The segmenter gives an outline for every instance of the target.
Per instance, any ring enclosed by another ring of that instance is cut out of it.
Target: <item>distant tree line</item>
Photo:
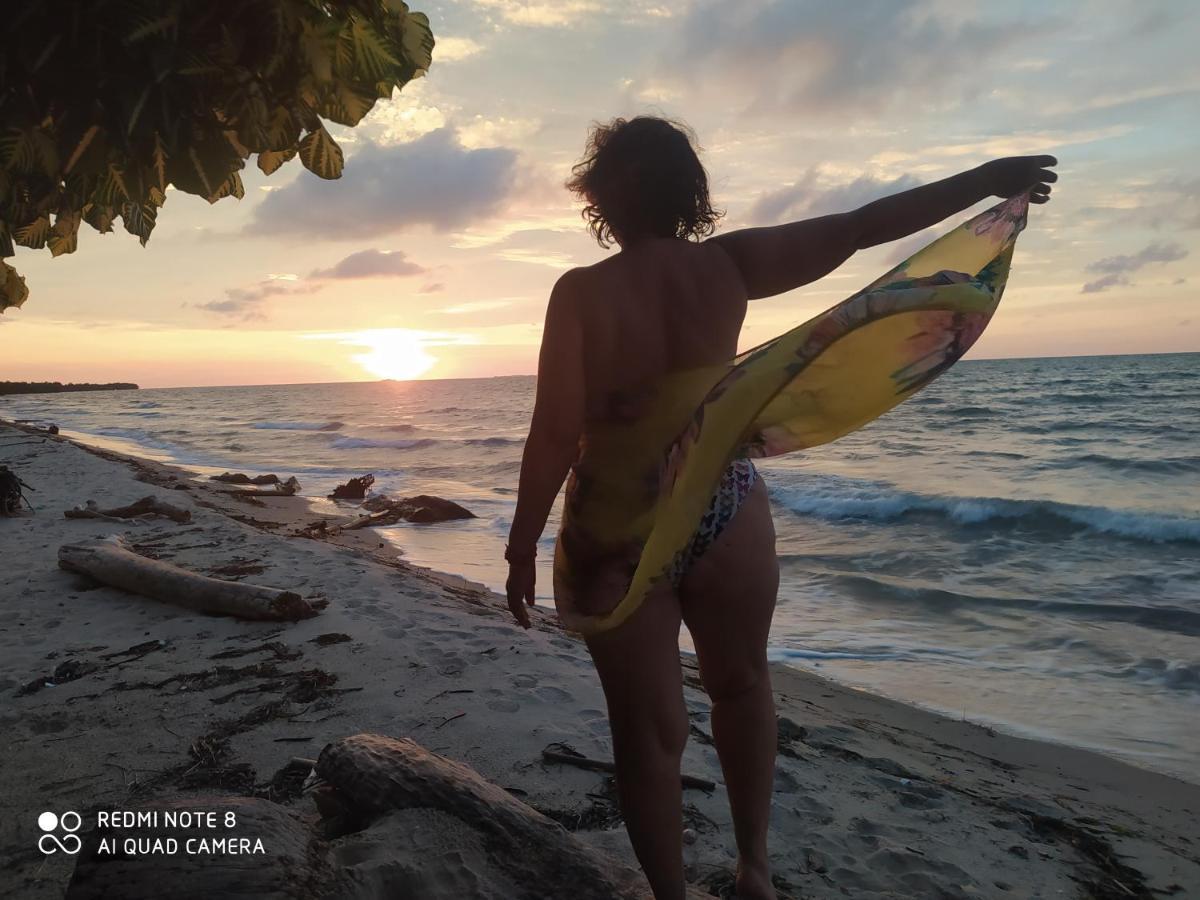
[[[13,394],[55,393],[62,392],[117,390],[137,390],[139,385],[131,383],[105,383],[101,384],[83,383],[37,382],[22,382],[2,381],[0,385],[0,395]]]

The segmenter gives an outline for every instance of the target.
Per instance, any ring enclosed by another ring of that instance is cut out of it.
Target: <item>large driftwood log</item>
[[[431,829],[442,829],[455,838],[447,855],[445,846],[415,844],[408,851],[407,893],[393,892],[392,896],[454,896],[437,891],[451,880],[456,866],[467,868],[491,891],[482,895],[525,898],[569,897],[576,900],[649,897],[649,893],[640,875],[574,837],[561,826],[485,780],[468,767],[429,752],[411,740],[362,733],[325,746],[316,764],[316,776],[324,782],[315,797],[321,810],[371,828],[361,836],[342,840],[369,846],[371,831],[387,836],[393,848],[399,839],[418,841]]]
[[[162,561],[150,559],[130,551],[119,535],[78,544],[65,545],[59,549],[59,564],[62,568],[87,575],[103,583],[160,601],[204,612],[254,620],[294,621],[316,616],[319,608],[292,591],[212,578],[188,571]]]
[[[77,506],[64,512],[65,518],[82,519],[86,518],[113,521],[154,516],[163,516],[179,523],[187,523],[191,521],[191,511],[173,505],[151,495],[142,498],[127,506],[105,509],[100,509],[96,501],[89,499],[84,507]]]
[[[100,827],[82,837],[83,847],[66,893],[67,900],[99,900],[119,897],[125,900],[156,900],[168,896],[176,900],[206,900],[233,896],[269,900],[307,900],[331,895],[332,871],[324,859],[324,845],[310,829],[280,805],[261,799],[232,796],[202,796],[133,806],[139,812],[156,812],[158,823],[139,828]],[[216,818],[195,820],[192,827],[173,827],[166,823],[168,815],[210,812]],[[176,852],[152,853],[154,840],[176,840]],[[106,839],[114,849],[106,853],[100,851],[100,839]],[[126,854],[126,843],[132,839],[134,853]]]
[[[274,489],[243,489],[221,490],[222,493],[240,496],[261,497],[292,496],[296,495],[300,488],[299,480],[292,476],[282,482],[274,482]]]

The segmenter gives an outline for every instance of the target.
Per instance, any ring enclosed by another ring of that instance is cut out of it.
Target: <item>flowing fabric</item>
[[[578,461],[571,472],[554,564],[555,603],[564,626],[589,635],[624,623],[668,573],[694,533],[726,468],[735,457],[762,458],[820,445],[860,428],[917,392],[956,362],[982,333],[1001,299],[1017,237],[1027,221],[1028,193],[989,208],[927,246],[870,285],[815,318],[721,365],[672,373],[618,404],[618,415],[587,427]],[[623,591],[623,599],[610,611],[603,610]]]

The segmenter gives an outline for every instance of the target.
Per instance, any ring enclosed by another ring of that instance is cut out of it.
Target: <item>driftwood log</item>
[[[260,489],[222,490],[222,493],[240,496],[265,497],[280,496],[295,496],[301,487],[298,480],[293,476],[281,482],[261,482],[274,484],[274,488],[267,490]]]
[[[95,500],[88,500],[83,508],[78,506],[64,512],[65,517],[73,519],[98,519],[112,521],[157,516],[163,516],[179,523],[187,523],[191,521],[191,511],[173,505],[153,496],[147,496],[125,506],[106,509],[100,509]]]
[[[253,485],[260,485],[279,484],[281,481],[276,474],[268,474],[256,476],[248,476],[243,473],[232,473],[226,472],[219,475],[210,476],[210,480],[230,484]]]
[[[319,809],[353,827],[367,826],[367,831],[341,840],[370,847],[370,833],[375,832],[393,855],[376,875],[395,879],[390,892],[382,891],[378,896],[447,897],[455,874],[465,868],[486,890],[469,895],[537,899],[567,897],[577,900],[650,897],[642,876],[574,837],[559,824],[533,810],[468,767],[434,754],[412,741],[361,733],[326,746],[318,758],[315,775],[323,784],[313,793]],[[454,840],[430,840],[427,836],[438,829]]]
[[[373,498],[362,505],[372,513],[343,526],[343,530],[352,530],[365,527],[395,524],[400,521],[427,524],[459,519],[476,518],[475,514],[455,502],[428,495],[419,495],[394,501],[383,497]]]
[[[176,900],[206,900],[233,896],[269,900],[297,900],[329,896],[333,873],[324,857],[325,846],[304,823],[282,806],[263,799],[233,796],[202,796],[134,805],[138,812],[157,812],[158,824],[146,827],[98,828],[81,836],[83,847],[65,896],[70,900],[99,900],[118,897],[124,900],[156,900],[168,896]],[[195,827],[172,827],[164,823],[168,814],[179,815],[186,813],[214,813],[215,827],[209,827],[209,819],[196,820]],[[154,840],[178,842],[175,853],[150,854]],[[101,853],[101,839],[109,841],[114,852]],[[136,853],[127,854],[124,847],[131,839]],[[233,826],[227,827],[226,814],[233,814]],[[229,841],[235,841],[236,852],[228,852]],[[214,840],[222,840],[221,850],[215,850]],[[256,840],[261,842],[262,852],[257,852]]]
[[[311,603],[292,591],[218,579],[191,572],[165,562],[147,558],[131,551],[119,535],[82,543],[65,545],[58,550],[60,568],[87,575],[105,584],[160,601],[203,612],[253,620],[295,621],[313,617],[324,604]]]

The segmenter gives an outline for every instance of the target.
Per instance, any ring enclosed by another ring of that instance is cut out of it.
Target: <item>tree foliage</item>
[[[2,259],[14,255],[14,244],[59,255],[75,251],[82,222],[105,234],[118,222],[145,245],[171,186],[213,201],[244,195],[240,171],[252,155],[267,176],[296,155],[307,169],[325,179],[341,176],[343,153],[321,120],[355,126],[377,102],[429,68],[434,44],[427,17],[394,0],[14,0],[5,7],[5,36],[0,44],[0,311],[23,303],[28,293],[23,278]]]

